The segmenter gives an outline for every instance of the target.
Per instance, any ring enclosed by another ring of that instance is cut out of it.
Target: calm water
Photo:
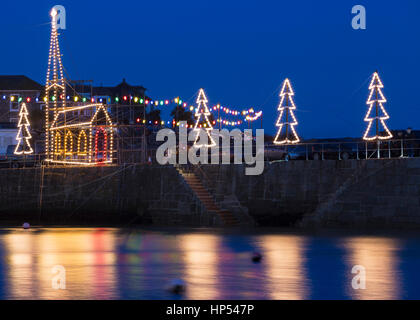
[[[0,298],[7,299],[178,299],[164,289],[172,279],[182,279],[188,284],[184,298],[191,299],[385,299],[420,299],[420,238],[409,237],[355,236],[312,236],[286,233],[270,232],[243,235],[212,230],[168,232],[163,231],[108,229],[1,229],[0,234]],[[354,265],[363,265],[367,271],[367,289],[356,291],[351,288],[351,270]],[[56,290],[52,288],[52,267],[62,265],[66,270],[66,290]],[[260,251],[264,257],[260,264],[252,264],[250,257],[253,251]]]

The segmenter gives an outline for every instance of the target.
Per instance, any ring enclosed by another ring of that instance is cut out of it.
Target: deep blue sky
[[[129,83],[146,86],[151,97],[158,98],[179,96],[189,99],[203,86],[211,102],[241,108],[256,106],[264,110],[264,127],[270,133],[274,132],[280,86],[285,77],[289,77],[296,92],[295,100],[298,108],[298,133],[306,138],[360,136],[365,128],[363,118],[367,110],[368,78],[378,68],[385,86],[384,92],[389,102],[385,105],[390,114],[389,127],[393,129],[411,127],[420,130],[420,103],[417,98],[420,66],[420,4],[419,0],[383,1],[340,0],[324,1],[203,0],[105,1],[94,0],[20,1],[2,0],[0,14],[0,38],[3,44],[0,54],[0,74],[24,74],[44,84],[49,43],[49,11],[54,4],[63,4],[67,10],[67,28],[60,38],[65,68],[73,79],[93,79],[96,84],[115,85],[125,77]],[[358,3],[367,8],[367,31],[351,29],[351,8]]]

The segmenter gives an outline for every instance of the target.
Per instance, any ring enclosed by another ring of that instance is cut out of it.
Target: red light
[[[98,164],[102,162],[106,161],[107,153],[108,141],[108,137],[106,132],[104,128],[102,127],[98,127],[100,128],[96,131],[95,138],[95,147],[96,159],[96,163]],[[98,138],[100,131],[103,135],[103,139],[104,137],[103,144],[103,150],[98,150]],[[102,153],[102,157],[100,160],[99,155],[101,153]]]
[[[26,99],[28,103],[31,101],[31,98],[29,97]]]
[[[158,121],[155,121],[155,125],[159,124],[158,123]]]
[[[125,96],[123,97],[124,101],[127,101],[127,96]]]
[[[137,120],[138,124],[140,122],[140,118],[137,118],[136,122]]]

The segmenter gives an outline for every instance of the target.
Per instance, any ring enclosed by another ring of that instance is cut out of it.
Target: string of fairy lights
[[[156,107],[172,106],[174,105],[181,106],[190,111],[194,111],[195,107],[189,104],[178,97],[170,99],[147,99],[135,96],[109,97],[94,97],[90,98],[77,96],[66,96],[66,99],[62,94],[58,99],[54,96],[41,98],[28,96],[24,97],[16,95],[3,95],[1,99],[5,100],[9,99],[10,102],[25,102],[29,103],[34,101],[38,103],[47,102],[72,101],[70,102],[93,103],[115,104],[124,103],[137,104]],[[261,111],[256,112],[254,108],[251,108],[240,110],[218,104],[209,107],[209,110],[218,113],[222,112],[226,115],[232,117],[241,117],[241,120],[234,120],[218,116],[215,122],[228,126],[239,126],[247,122],[253,122],[259,120],[264,113]],[[171,121],[161,121],[157,123],[154,121],[142,121],[145,119],[140,119],[139,123],[160,124],[171,123]]]

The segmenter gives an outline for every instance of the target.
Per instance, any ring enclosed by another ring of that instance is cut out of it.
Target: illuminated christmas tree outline
[[[25,155],[34,153],[33,152],[33,150],[31,146],[29,141],[32,137],[29,130],[30,124],[29,120],[28,119],[28,112],[25,103],[22,103],[19,115],[18,129],[19,128],[16,138],[18,142],[15,149],[14,154],[16,155],[20,155],[25,154]],[[22,138],[24,141],[24,145],[22,145]]]
[[[384,86],[379,76],[378,72],[375,72],[372,77],[372,79],[369,87],[370,93],[369,97],[366,103],[369,107],[366,115],[364,119],[365,122],[368,122],[368,125],[363,137],[363,139],[367,141],[380,140],[384,140],[391,139],[393,136],[385,123],[390,117],[382,104],[387,102],[387,101],[383,94],[381,89],[385,87]],[[371,129],[374,119],[375,121],[375,129],[376,127],[375,136],[368,136]],[[379,127],[379,121],[385,130],[386,136],[380,136]],[[371,116],[372,110],[375,110],[375,114]],[[383,116],[379,116],[380,112],[382,112]]]
[[[287,77],[284,81],[282,89],[280,95],[281,99],[279,105],[278,110],[280,113],[275,126],[279,127],[278,131],[274,140],[274,144],[280,145],[289,144],[295,144],[300,142],[300,139],[296,132],[295,127],[298,123],[293,111],[297,109],[293,99],[294,93],[289,79]],[[279,140],[281,136],[283,128],[285,129],[284,140]],[[289,135],[292,135],[292,139],[289,139]],[[285,121],[282,121],[284,115],[285,117]],[[291,117],[291,121],[289,120]]]
[[[195,124],[194,131],[197,132],[194,143],[194,147],[198,148],[205,147],[212,147],[216,145],[216,144],[211,135],[213,128],[208,117],[211,114],[207,105],[208,101],[204,91],[201,87],[198,95],[197,102],[196,100],[197,106],[195,116],[197,120]],[[199,138],[201,129],[205,129],[210,142],[210,144],[198,143],[197,142]],[[201,120],[204,115],[205,122]]]

